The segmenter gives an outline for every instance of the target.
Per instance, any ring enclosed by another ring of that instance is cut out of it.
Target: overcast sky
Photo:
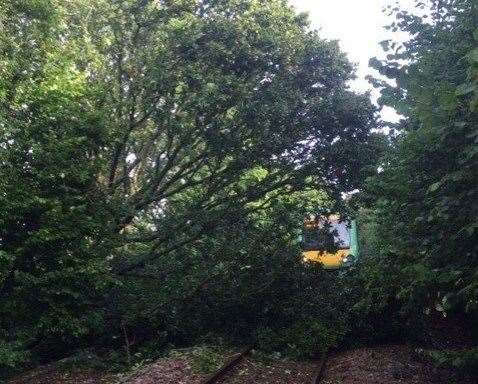
[[[390,33],[382,28],[392,20],[381,11],[385,5],[396,4],[397,0],[288,0],[296,9],[303,12],[308,12],[312,27],[319,30],[322,37],[339,40],[341,48],[348,54],[350,60],[358,65],[358,79],[351,85],[356,89],[362,91],[371,89],[370,84],[365,80],[365,76],[373,72],[368,66],[368,62],[371,57],[380,55],[381,49],[378,43],[390,37]],[[414,0],[398,0],[402,8],[412,8]],[[386,111],[382,114],[385,119],[396,119],[390,111]]]

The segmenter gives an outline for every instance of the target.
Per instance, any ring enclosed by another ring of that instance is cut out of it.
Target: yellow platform
[[[336,253],[328,253],[320,251],[307,251],[303,253],[304,260],[311,262],[318,262],[322,263],[324,268],[329,269],[334,269],[339,268],[344,264],[344,259],[349,253],[349,249],[338,250]]]

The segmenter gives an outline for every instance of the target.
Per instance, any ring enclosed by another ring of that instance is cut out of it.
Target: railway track
[[[244,359],[252,350],[254,346],[248,346],[236,354],[231,358],[222,366],[215,372],[202,381],[201,384],[215,384],[220,382],[224,379],[226,375],[230,374],[233,369],[239,365]],[[324,372],[325,364],[327,358],[327,354],[325,354],[318,363],[309,380],[300,384],[319,384],[321,381]],[[226,383],[230,381],[228,380],[223,382]],[[261,384],[258,381],[257,384]]]
[[[327,362],[328,351],[326,351],[320,360],[316,370],[314,373],[310,382],[310,384],[318,384],[321,382],[324,372],[325,366],[326,360]]]
[[[230,359],[218,370],[205,379],[201,384],[215,384],[219,380],[227,373],[231,371],[246,355],[248,355],[253,348],[252,346],[248,346],[235,355]]]

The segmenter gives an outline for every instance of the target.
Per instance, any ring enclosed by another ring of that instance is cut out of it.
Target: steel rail
[[[316,369],[313,374],[311,379],[310,384],[319,384],[322,380],[328,355],[329,351],[326,351],[323,355]]]
[[[230,359],[218,370],[209,376],[200,383],[202,384],[213,384],[216,382],[235,367],[253,348],[253,346],[248,346],[235,355]]]

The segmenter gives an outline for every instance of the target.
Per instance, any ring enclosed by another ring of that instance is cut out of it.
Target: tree
[[[366,95],[358,95],[348,90],[347,81],[353,77],[353,69],[335,42],[322,40],[310,29],[304,16],[296,15],[283,1],[231,0],[192,1],[96,0],[20,0],[6,3],[1,12],[2,44],[1,121],[2,125],[0,201],[2,213],[0,251],[1,262],[0,303],[2,339],[20,341],[29,348],[66,350],[96,335],[108,324],[112,334],[119,326],[122,314],[113,309],[117,290],[133,275],[155,268],[161,278],[161,266],[174,261],[183,250],[219,230],[228,218],[260,209],[251,203],[300,190],[309,185],[320,189],[332,198],[357,187],[366,172],[361,169],[371,161],[370,143],[375,111]],[[245,183],[259,167],[262,176]]]
[[[381,273],[394,275],[390,300],[398,298],[405,313],[422,317],[436,309],[445,313],[465,313],[472,318],[477,316],[478,291],[477,286],[478,253],[477,243],[478,184],[477,117],[473,93],[476,86],[476,6],[473,1],[429,1],[417,3],[417,8],[429,10],[424,17],[394,8],[398,20],[390,27],[409,33],[410,39],[402,45],[384,43],[388,53],[386,61],[372,60],[372,64],[383,75],[395,81],[397,85],[391,85],[382,80],[376,80],[376,85],[382,88],[381,102],[395,108],[404,115],[400,130],[382,166],[383,171],[371,180],[369,191],[374,210],[373,217],[382,239],[381,263],[384,268]]]

